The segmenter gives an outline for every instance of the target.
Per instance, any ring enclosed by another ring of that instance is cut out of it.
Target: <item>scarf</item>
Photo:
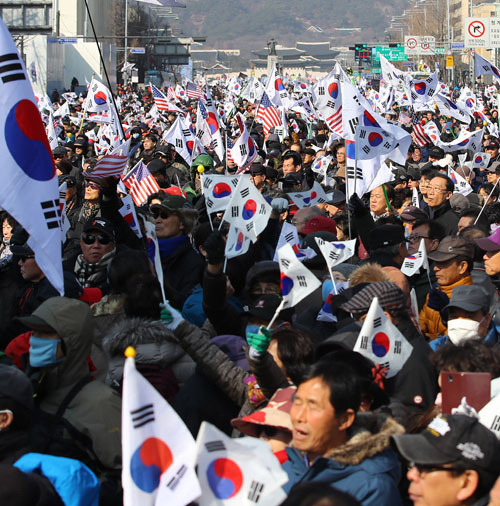
[[[80,213],[80,221],[85,224],[89,219],[93,218],[97,215],[100,210],[99,202],[95,202],[87,200],[84,200],[82,206]]]
[[[162,239],[158,239],[159,251],[161,259],[166,259],[170,257],[177,249],[183,245],[188,242],[188,236],[182,235],[177,237]],[[152,262],[154,263],[155,250],[153,240],[148,245],[148,255]]]
[[[94,287],[106,281],[107,277],[107,269],[108,265],[116,253],[116,248],[106,254],[95,264],[90,264],[83,258],[83,254],[80,254],[77,258],[74,271],[76,276],[81,284],[83,288]]]

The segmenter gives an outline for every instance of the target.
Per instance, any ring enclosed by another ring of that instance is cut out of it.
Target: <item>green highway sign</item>
[[[377,46],[374,48],[375,52],[375,61],[380,62],[380,53],[390,61],[408,61],[408,56],[404,52],[404,46],[402,45],[397,47],[381,46]]]
[[[446,48],[435,47],[435,50],[434,51],[436,55],[443,54],[444,54],[446,50],[444,49]]]

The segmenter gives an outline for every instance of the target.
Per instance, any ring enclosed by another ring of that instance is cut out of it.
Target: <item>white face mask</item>
[[[457,319],[453,319],[448,321],[448,335],[451,342],[457,346],[468,340],[479,340],[481,339],[478,333],[480,322],[468,319],[463,319],[459,318]]]

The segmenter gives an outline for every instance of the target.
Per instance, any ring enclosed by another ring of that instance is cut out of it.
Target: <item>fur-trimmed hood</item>
[[[404,428],[391,417],[383,413],[357,413],[355,422],[348,432],[348,441],[343,445],[333,450],[327,457],[332,459],[342,465],[358,465],[366,459],[374,456],[390,447],[390,436],[397,434],[402,434],[405,432]]]

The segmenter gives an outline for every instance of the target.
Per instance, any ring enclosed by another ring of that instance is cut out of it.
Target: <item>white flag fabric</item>
[[[286,89],[283,83],[281,76],[277,72],[276,65],[273,65],[270,75],[266,84],[265,91],[271,102],[277,107],[284,106],[288,108],[290,104],[290,100]]]
[[[331,272],[335,266],[344,262],[353,256],[355,252],[356,239],[342,242],[328,242],[318,237],[314,238],[326,262],[328,268]]]
[[[207,208],[207,212],[212,213],[221,211],[226,209],[231,199],[233,193],[240,181],[240,178],[246,178],[250,184],[250,176],[243,174],[240,176],[215,175],[209,174],[201,174],[201,188],[205,199],[205,203]]]
[[[173,145],[176,151],[186,162],[190,166],[192,162],[194,147],[194,140],[190,140],[191,132],[184,127],[180,114],[176,119],[168,131],[164,134],[163,139],[164,143],[169,143]]]
[[[119,209],[120,216],[121,215],[129,226],[137,236],[138,238],[142,238],[142,233],[138,222],[134,204],[133,200],[131,195],[128,194],[121,197],[122,205]]]
[[[387,379],[395,376],[402,368],[411,354],[413,347],[392,322],[387,318],[378,302],[378,298],[374,297],[367,315],[353,350],[360,353],[374,362],[375,364],[387,369]]]
[[[470,124],[472,118],[468,111],[461,108],[456,104],[441,93],[437,93],[434,98],[435,102],[437,105],[441,114],[445,116],[450,116],[464,123]]]
[[[66,239],[66,235],[71,226],[68,219],[66,212],[66,199],[67,183],[63,182],[59,187],[59,201],[61,217],[62,242],[64,243]]]
[[[244,123],[242,116],[239,113],[236,117],[240,130],[241,134],[235,142],[233,147],[230,150],[231,157],[238,167],[243,168],[252,163],[257,158],[258,154],[257,148]]]
[[[415,186],[412,190],[412,205],[416,207],[419,207],[419,196],[418,191],[416,187]]]
[[[281,274],[281,289],[283,298],[282,305],[282,309],[294,306],[321,286],[321,283],[311,271],[304,266],[297,258],[290,244],[287,243],[278,250],[278,258]]]
[[[220,160],[223,160],[224,156],[224,145],[222,140],[222,136],[219,124],[219,116],[210,93],[208,84],[205,88],[205,97],[204,104],[206,109],[207,115],[206,121],[209,127],[212,140],[212,145],[216,153]]]
[[[0,19],[0,51],[3,61],[2,79],[0,83],[0,121],[2,141],[0,149],[2,160],[2,169],[0,173],[0,206],[16,219],[25,229],[29,235],[28,243],[35,253],[36,262],[53,286],[63,296],[64,289],[61,253],[61,225],[58,180],[50,146],[25,67],[14,42],[4,22]]]
[[[208,113],[201,99],[199,99],[198,104],[196,124],[196,137],[201,144],[201,145],[205,147],[210,145],[211,141],[211,136],[209,127],[206,121],[208,117]]]
[[[380,156],[388,156],[391,151],[395,148],[396,142],[395,138],[389,133],[381,128],[370,126],[358,125],[356,129],[355,139],[356,153],[356,159],[361,160],[368,160]]]
[[[342,124],[342,108],[341,75],[340,65],[337,62],[334,69],[328,74],[317,82],[312,89],[313,95],[313,101],[314,105],[323,118],[330,130],[340,135],[343,133]]]
[[[292,200],[296,206],[300,209],[312,207],[316,205],[321,203],[325,203],[328,199],[325,192],[319,183],[315,181],[311,190],[300,192],[292,193],[288,193],[288,195]]]
[[[473,170],[474,168],[485,169],[488,165],[491,157],[491,153],[479,152],[474,154],[473,159]]]
[[[53,116],[56,117],[63,117],[68,116],[70,115],[70,111],[68,102],[66,102],[60,107],[55,112],[54,110]]]
[[[47,125],[47,137],[52,151],[53,150],[59,145],[54,125],[54,119],[52,113],[49,113],[49,119]]]
[[[90,84],[86,101],[85,108],[87,112],[101,112],[108,111],[112,102],[111,94],[107,87],[96,79],[94,77]]]
[[[292,248],[296,255],[299,260],[301,261],[312,258],[318,255],[316,253],[312,248],[308,247],[304,249],[300,249],[300,243],[296,226],[290,223],[284,222],[281,230],[274,256],[273,261],[278,262],[278,250],[284,245],[288,243]]]
[[[463,177],[450,167],[448,169],[448,175],[453,182],[455,186],[454,193],[459,193],[466,196],[473,192],[473,190],[469,183]]]
[[[410,79],[408,83],[407,82],[410,93],[410,96],[412,103],[418,102],[425,103],[429,102],[435,94],[438,88],[439,82],[438,73],[436,70],[433,74],[422,80],[416,80]]]
[[[196,444],[191,434],[175,411],[168,403],[136,369],[134,359],[128,357],[124,364],[122,410],[122,483],[124,494],[124,506],[162,506],[166,504],[173,506],[184,506],[200,496],[201,490],[194,468],[196,455]]]
[[[476,52],[474,54],[474,63],[475,73],[476,77],[482,75],[491,75],[495,78],[500,81],[500,70],[495,66]]]
[[[479,411],[478,416],[480,423],[489,429],[495,434],[498,439],[500,439],[500,395],[496,395]]]
[[[466,130],[464,130],[459,134],[457,139],[449,143],[440,142],[440,146],[444,149],[445,152],[451,152],[461,150],[470,150],[474,152],[482,147],[482,140],[484,132],[484,129],[474,131],[470,132]]]
[[[231,225],[228,234],[226,242],[225,251],[225,257],[228,259],[247,253],[250,245],[251,241],[243,232],[238,229],[233,225]]]
[[[421,267],[422,267],[429,272],[429,266],[425,244],[424,238],[421,241],[418,251],[413,255],[408,256],[404,259],[403,264],[401,268],[401,272],[407,276],[412,276],[418,272]]]
[[[272,506],[278,505],[286,498],[286,494],[281,487],[288,481],[288,477],[271,451],[270,447],[265,442],[253,437],[231,438],[209,423],[203,421],[197,439],[197,472],[202,494],[198,502],[200,506]]]
[[[239,183],[233,194],[224,214],[223,220],[233,225],[245,235],[255,242],[258,236],[266,227],[272,211],[271,207],[254,185],[249,179],[240,177]]]
[[[144,228],[145,228],[148,245],[148,250],[153,250],[153,263],[157,277],[161,287],[162,293],[162,297],[165,302],[166,299],[164,284],[163,268],[162,266],[159,248],[159,245],[156,233],[155,224],[150,221],[146,219],[143,219]]]

